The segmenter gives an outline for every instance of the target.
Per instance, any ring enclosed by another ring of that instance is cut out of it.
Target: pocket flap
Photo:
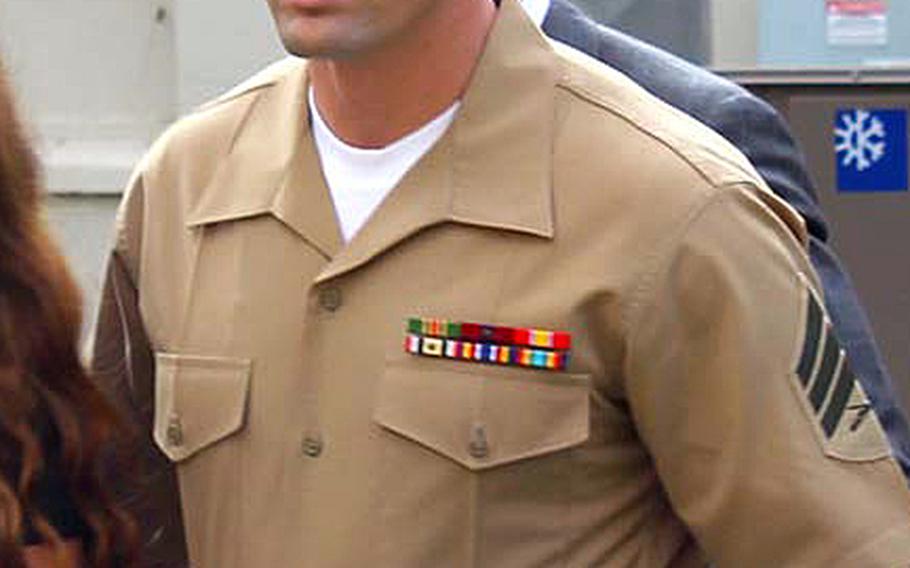
[[[388,365],[382,378],[374,419],[381,426],[437,452],[472,470],[480,470],[569,448],[587,440],[589,433],[589,377],[585,375],[461,364],[440,368],[410,362]]]
[[[161,450],[173,461],[184,460],[208,446],[240,430],[243,425],[246,410],[251,368],[251,360],[219,357],[209,357],[156,353],[156,366],[154,439]]]

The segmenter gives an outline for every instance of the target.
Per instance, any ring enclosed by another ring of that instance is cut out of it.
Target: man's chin
[[[298,38],[294,38],[287,40],[281,40],[285,50],[290,54],[298,57],[310,59],[333,59],[338,60],[355,59],[360,51],[355,46],[345,45],[340,45],[334,42],[302,41]]]
[[[330,37],[319,37],[312,34],[302,34],[296,33],[281,33],[280,38],[285,50],[292,55],[307,58],[344,58],[351,54],[351,46],[345,45],[346,42]]]

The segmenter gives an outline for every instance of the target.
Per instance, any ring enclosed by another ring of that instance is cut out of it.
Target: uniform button
[[[333,287],[331,288],[325,288],[320,290],[319,295],[319,303],[322,308],[329,312],[333,312],[339,309],[342,304],[342,298],[341,289]]]
[[[166,440],[169,445],[177,447],[183,445],[184,437],[181,422],[179,416],[175,415],[169,416],[166,432]]]
[[[304,437],[302,444],[303,453],[307,456],[313,458],[319,457],[322,453],[324,448],[324,444],[321,437],[309,435]]]
[[[476,459],[483,459],[489,456],[489,444],[487,440],[486,431],[484,426],[479,424],[473,426],[471,433],[471,437],[468,449],[469,455]]]

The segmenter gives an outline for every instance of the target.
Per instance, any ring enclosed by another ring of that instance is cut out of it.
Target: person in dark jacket
[[[550,37],[576,48],[624,73],[655,95],[717,131],[746,155],[774,192],[784,199],[800,213],[806,222],[810,237],[810,258],[821,279],[825,294],[825,302],[837,336],[849,356],[855,372],[865,389],[887,435],[895,456],[906,476],[910,476],[910,428],[871,330],[871,326],[848,274],[829,244],[829,230],[800,151],[782,118],[771,106],[734,83],[665,51],[614,29],[599,25],[568,0],[551,0],[548,7],[546,0],[525,0],[525,6],[532,15],[543,16],[542,29]]]

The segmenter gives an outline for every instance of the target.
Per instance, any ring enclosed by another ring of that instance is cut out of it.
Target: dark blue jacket
[[[747,156],[774,192],[800,212],[806,221],[810,235],[810,257],[824,288],[826,305],[836,333],[887,434],[895,455],[905,474],[910,478],[910,430],[896,397],[891,380],[874,340],[868,320],[848,275],[827,243],[828,229],[800,151],[782,119],[773,108],[738,85],[667,52],[612,29],[598,25],[567,0],[553,0],[542,27],[546,34],[608,64],[627,75],[658,97],[689,114],[721,134]]]

